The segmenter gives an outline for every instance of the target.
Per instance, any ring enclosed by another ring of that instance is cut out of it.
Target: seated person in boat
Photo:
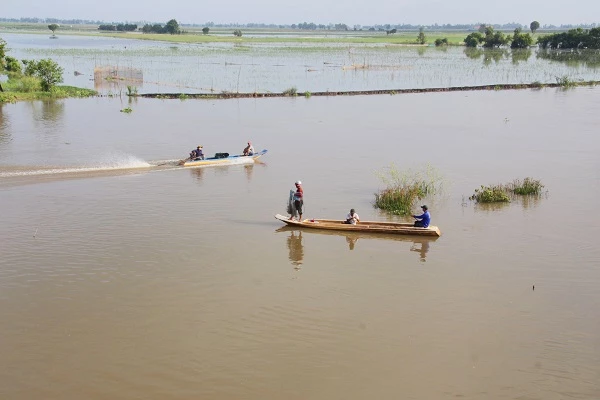
[[[421,208],[423,210],[423,214],[419,215],[413,215],[413,219],[414,218],[418,220],[414,222],[414,227],[421,227],[426,228],[429,226],[430,222],[430,215],[428,211],[428,207],[426,205],[422,205]]]
[[[358,214],[356,214],[355,209],[351,209],[349,214],[346,217],[345,224],[354,224],[352,225],[358,224],[356,223],[360,221]]]
[[[200,145],[190,153],[190,160],[192,160],[199,159],[204,160],[204,157],[202,149],[204,147]]]
[[[243,155],[245,156],[249,156],[253,155],[255,151],[254,152],[254,148],[252,145],[250,141],[249,141],[243,151]]]

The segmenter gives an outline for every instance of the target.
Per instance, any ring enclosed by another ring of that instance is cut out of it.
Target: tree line
[[[113,31],[128,32],[135,31],[139,28],[137,24],[126,24],[120,23],[122,24],[103,24],[99,25],[98,30],[105,31]]]

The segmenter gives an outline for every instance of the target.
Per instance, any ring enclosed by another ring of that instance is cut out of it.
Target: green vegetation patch
[[[437,170],[429,165],[419,170],[399,170],[393,163],[390,167],[383,171],[378,173],[379,177],[386,187],[375,194],[375,200],[373,204],[375,208],[381,209],[397,215],[410,215],[417,201],[429,196],[440,193],[443,189],[443,179]]]
[[[487,186],[481,185],[479,189],[475,189],[474,194],[469,197],[469,200],[479,203],[491,203],[510,202],[513,195],[522,195],[526,196],[530,195],[537,196],[541,195],[544,187],[540,180],[528,177],[522,180],[516,178],[512,183],[492,185]]]

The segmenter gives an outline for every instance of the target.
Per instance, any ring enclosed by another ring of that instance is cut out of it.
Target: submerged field
[[[93,89],[104,95],[121,95],[127,92],[128,86],[140,93],[226,94],[231,93],[278,93],[293,91],[299,94],[319,92],[374,91],[399,91],[413,89],[446,88],[468,86],[497,85],[500,90],[502,85],[555,84],[560,81],[577,82],[598,80],[599,56],[597,51],[565,52],[551,52],[534,49],[515,50],[505,49],[467,49],[461,46],[436,47],[408,46],[380,42],[364,43],[345,43],[342,38],[313,38],[312,42],[282,37],[248,38],[232,42],[228,36],[221,42],[173,43],[129,39],[142,34],[125,34],[123,38],[104,37],[96,35],[59,35],[59,39],[49,39],[46,35],[30,34],[0,33],[9,45],[11,57],[33,59],[50,58],[58,62],[64,69],[65,85]],[[98,74],[98,70],[112,70],[113,76]],[[171,38],[178,35],[159,35]],[[123,71],[135,71],[129,75]]]

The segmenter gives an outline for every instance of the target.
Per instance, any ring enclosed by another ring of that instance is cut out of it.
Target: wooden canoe
[[[437,226],[429,226],[428,228],[414,227],[412,223],[381,222],[377,221],[361,221],[355,225],[345,224],[343,220],[315,219],[305,219],[301,221],[293,220],[289,220],[289,217],[278,214],[274,217],[290,226],[301,227],[316,229],[355,232],[363,232],[389,234],[428,236],[438,237],[442,234]]]
[[[247,164],[254,163],[258,158],[267,153],[266,149],[249,156],[239,155],[233,155],[226,157],[221,158],[215,157],[206,158],[203,160],[200,159],[192,160],[187,159],[182,163],[179,164],[185,167],[196,166],[226,165],[230,165]]]

